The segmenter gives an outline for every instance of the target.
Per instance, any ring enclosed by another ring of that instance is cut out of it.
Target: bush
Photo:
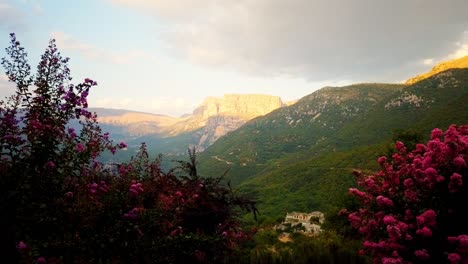
[[[180,161],[178,169],[165,173],[160,170],[160,160],[149,160],[145,144],[131,162],[123,164],[103,164],[97,160],[102,151],[114,152],[126,147],[125,143],[115,144],[98,126],[96,114],[88,111],[87,98],[90,88],[98,84],[89,78],[76,85],[71,84],[70,70],[67,66],[68,58],[63,58],[56,48],[55,41],[51,40],[38,66],[36,75],[32,77],[25,50],[16,39],[15,35],[11,33],[11,45],[6,50],[11,59],[2,58],[2,64],[10,81],[17,85],[16,93],[5,101],[0,101],[0,197],[1,225],[5,231],[0,238],[3,258],[12,262],[39,263],[113,263],[160,262],[164,263],[183,262],[222,262],[224,257],[235,249],[237,244],[250,236],[241,230],[237,217],[241,209],[255,212],[255,204],[250,200],[234,194],[231,189],[220,184],[220,178],[202,178],[197,175],[195,153],[190,151],[191,162]],[[73,129],[72,123],[79,124],[79,129]]]
[[[361,201],[362,208],[357,211],[351,213],[344,211],[354,228],[358,229],[364,238],[363,249],[359,252],[373,257],[374,263],[417,263],[421,262],[440,263],[468,263],[468,221],[467,208],[468,195],[466,184],[468,173],[467,165],[468,153],[468,126],[459,126],[451,125],[445,133],[439,129],[433,129],[431,139],[427,144],[417,144],[414,150],[409,153],[403,142],[395,142],[396,153],[390,158],[382,157],[377,160],[383,169],[374,175],[363,175],[359,172],[354,173],[362,190],[352,188],[348,191]]]

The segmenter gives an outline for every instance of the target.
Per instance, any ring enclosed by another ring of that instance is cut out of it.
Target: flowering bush
[[[355,172],[359,185],[363,190],[352,188],[348,191],[360,201],[363,208],[356,212],[341,211],[346,215],[354,228],[358,229],[365,239],[361,253],[372,256],[374,263],[417,263],[421,262],[440,263],[468,263],[468,217],[466,213],[468,206],[468,192],[466,186],[468,174],[467,162],[468,158],[468,126],[459,126],[451,125],[445,133],[439,129],[434,129],[427,145],[417,144],[415,150],[408,152],[403,142],[395,142],[396,153],[389,159],[381,157],[377,160],[383,169],[374,175],[363,175],[359,172]]]
[[[87,98],[90,88],[98,84],[89,78],[76,85],[71,84],[70,71],[67,66],[68,59],[61,56],[56,47],[55,41],[51,40],[38,66],[36,75],[32,77],[25,50],[16,39],[15,35],[11,33],[11,46],[6,49],[10,59],[2,58],[2,64],[10,81],[17,85],[16,93],[5,101],[0,101],[0,205],[2,233],[0,243],[3,259],[13,262],[37,263],[182,262],[221,261],[223,256],[235,248],[237,243],[249,237],[239,227],[236,217],[239,208],[255,211],[254,202],[235,195],[230,189],[221,185],[218,178],[202,178],[197,175],[195,165],[195,153],[191,152],[191,162],[183,163],[177,172],[162,173],[158,160],[150,161],[144,144],[136,158],[125,164],[103,164],[97,159],[104,150],[112,152],[127,147],[125,143],[114,144],[107,133],[102,133],[97,122],[97,116],[87,110]],[[80,129],[73,129],[71,122],[79,123]]]

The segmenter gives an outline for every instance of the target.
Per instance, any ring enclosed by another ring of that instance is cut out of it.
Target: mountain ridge
[[[185,153],[188,147],[195,146],[199,152],[213,143],[220,137],[236,129],[252,118],[269,113],[273,110],[285,106],[279,96],[255,94],[227,94],[222,97],[208,97],[189,115],[182,117],[174,117],[163,115],[120,109],[90,108],[98,113],[98,120],[105,131],[110,132],[114,139],[128,141],[132,149],[137,148],[141,142],[146,142],[149,148],[161,153],[173,155]]]
[[[468,55],[463,57],[451,60],[446,61],[439,63],[435,66],[428,72],[414,76],[406,81],[405,84],[410,85],[428,78],[439,73],[449,69],[460,68],[468,68]]]
[[[450,124],[468,124],[468,69],[455,68],[444,71],[410,85],[396,84],[360,84],[341,87],[328,87],[317,91],[300,99],[296,104],[276,110],[264,116],[253,119],[240,128],[221,138],[199,155],[200,171],[203,175],[221,175],[229,168],[226,180],[241,191],[257,197],[260,211],[266,216],[275,219],[286,212],[296,210],[308,211],[319,210],[333,213],[347,197],[347,189],[356,185],[352,173],[352,169],[371,170],[378,170],[377,157],[388,154],[393,141],[400,140],[398,135],[408,135],[415,138],[427,138],[433,128],[438,127],[445,130]]]

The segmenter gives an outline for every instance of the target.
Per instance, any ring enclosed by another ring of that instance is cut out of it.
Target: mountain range
[[[103,130],[109,132],[114,140],[127,142],[128,146],[127,152],[122,152],[115,156],[107,155],[107,159],[121,160],[128,159],[139,147],[144,141],[155,154],[163,153],[167,156],[185,155],[188,147],[195,147],[198,151],[202,151],[213,143],[219,138],[227,133],[235,130],[251,119],[268,113],[278,108],[285,106],[280,97],[267,95],[249,94],[227,94],[220,98],[208,97],[190,114],[179,117],[175,117],[117,109],[93,108],[89,110],[98,113],[98,120]]]
[[[409,145],[428,139],[431,130],[436,127],[445,129],[452,124],[468,124],[468,69],[465,65],[468,60],[468,56],[463,58],[437,66],[430,72],[410,80],[405,84],[384,84],[370,83],[358,84],[341,87],[325,87],[301,99],[293,105],[277,109],[270,113],[253,119],[238,129],[224,136],[199,155],[200,171],[203,175],[221,175],[228,169],[226,179],[242,191],[250,194],[259,200],[259,208],[266,218],[274,219],[291,211],[315,211],[335,212],[348,201],[347,189],[355,185],[352,171],[356,169],[370,172],[378,169],[377,157],[392,153],[392,142],[399,140],[405,141]]]
[[[226,95],[221,98],[208,97],[192,114],[179,118],[120,110],[97,109],[102,126],[116,137],[126,140],[130,145],[126,158],[143,142],[148,143],[151,153],[163,153],[169,157],[184,155],[188,146],[196,146],[198,150],[199,171],[202,176],[221,176],[227,171],[225,179],[242,192],[255,197],[259,202],[259,208],[265,222],[277,218],[289,211],[312,211],[317,210],[334,213],[349,200],[347,189],[356,184],[351,172],[355,169],[369,172],[378,170],[377,157],[391,154],[392,141],[402,140],[410,144],[427,139],[431,129],[438,127],[445,129],[452,124],[468,124],[468,56],[455,60],[441,63],[428,72],[411,78],[405,84],[363,83],[340,87],[324,87],[290,104],[283,103],[279,97],[263,95]]]

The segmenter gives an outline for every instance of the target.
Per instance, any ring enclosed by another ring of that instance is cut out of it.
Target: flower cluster
[[[413,151],[409,152],[401,141],[395,144],[396,153],[390,159],[386,157],[379,157],[378,162],[381,166],[382,170],[373,175],[363,175],[359,172],[354,172],[362,191],[352,187],[348,192],[362,202],[363,208],[355,212],[342,211],[348,218],[352,226],[358,230],[365,239],[361,253],[371,255],[375,263],[404,263],[429,261],[433,263],[466,263],[468,259],[468,219],[466,215],[468,194],[466,187],[468,172],[466,161],[468,157],[468,126],[459,126],[452,125],[444,132],[438,128],[432,131],[431,140],[425,145],[419,143]]]
[[[142,184],[132,179],[129,191],[130,194],[135,196],[139,195],[139,194],[144,192],[144,189],[142,188]]]

